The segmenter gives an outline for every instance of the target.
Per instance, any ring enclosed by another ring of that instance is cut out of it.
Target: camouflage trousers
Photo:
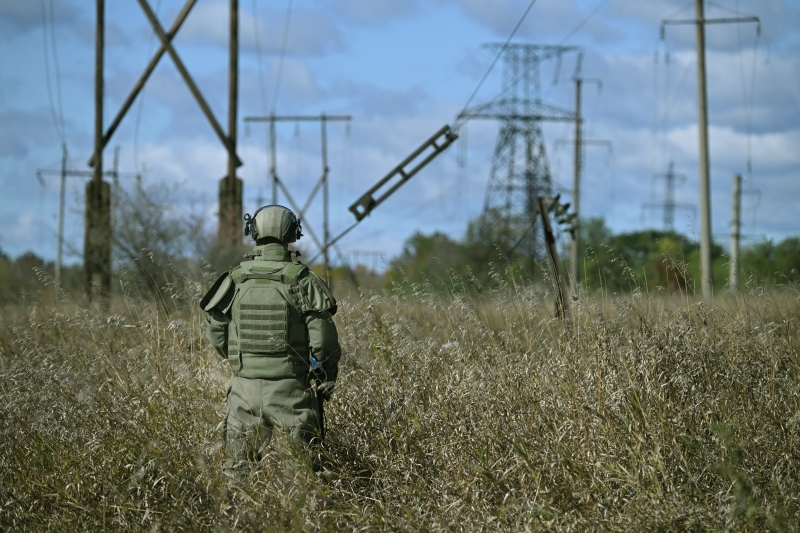
[[[306,447],[313,446],[319,435],[319,409],[315,393],[310,387],[306,376],[283,379],[268,379],[246,378],[233,375],[227,399],[228,409],[225,425],[225,458],[222,472],[235,479],[254,462],[258,462],[269,443],[275,430],[284,430],[295,443]]]

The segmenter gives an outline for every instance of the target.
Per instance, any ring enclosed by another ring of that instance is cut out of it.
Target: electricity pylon
[[[662,210],[663,218],[663,227],[664,231],[673,232],[674,228],[675,211],[679,208],[684,209],[690,209],[696,212],[696,208],[694,205],[685,203],[677,203],[675,200],[675,185],[676,181],[685,181],[687,176],[674,172],[674,162],[670,160],[668,171],[663,174],[658,174],[653,177],[658,178],[663,178],[665,182],[664,199],[663,203],[659,204],[655,203],[647,203],[642,205],[643,209],[658,209]]]
[[[494,208],[499,212],[505,225],[501,234],[519,238],[518,243],[532,262],[537,256],[537,237],[536,226],[537,198],[551,196],[552,182],[547,160],[542,125],[543,121],[574,122],[576,116],[573,112],[543,102],[540,95],[540,66],[543,61],[554,59],[560,64],[564,53],[581,51],[580,47],[551,45],[490,43],[483,46],[495,53],[502,53],[504,67],[501,94],[490,102],[467,109],[458,115],[459,120],[488,119],[501,121],[484,202],[484,213]]]

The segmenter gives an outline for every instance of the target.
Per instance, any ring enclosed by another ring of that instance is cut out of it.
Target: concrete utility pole
[[[740,242],[741,198],[742,191],[741,190],[742,176],[736,173],[733,177],[733,217],[731,239],[730,266],[730,277],[729,282],[731,294],[735,294],[738,292],[739,280],[739,262],[740,258],[739,247]]]
[[[603,145],[608,147],[609,151],[612,150],[612,143],[607,140],[584,140],[582,134],[582,126],[583,118],[581,112],[582,89],[584,81],[596,83],[599,89],[602,89],[602,81],[597,79],[582,78],[576,75],[574,79],[576,92],[574,152],[574,169],[572,199],[573,212],[575,216],[575,222],[572,232],[573,237],[570,250],[570,270],[569,279],[573,293],[577,293],[579,281],[579,270],[580,256],[579,252],[580,240],[580,187],[583,164],[583,145]],[[560,139],[557,143],[563,142]]]
[[[704,300],[709,301],[713,298],[713,279],[711,255],[711,223],[708,127],[706,77],[705,56],[705,25],[715,23],[728,23],[755,22],[759,24],[758,31],[760,35],[760,22],[758,17],[744,17],[713,19],[706,19],[704,15],[704,0],[695,0],[695,20],[666,20],[661,23],[661,34],[663,40],[665,24],[694,24],[696,29],[697,59],[699,148],[699,172],[700,194],[701,228],[701,278],[702,292]]]
[[[710,301],[713,296],[713,279],[711,255],[711,227],[709,157],[707,122],[707,99],[705,53],[705,22],[703,0],[695,0],[696,16],[697,60],[699,145],[699,174],[700,196],[701,226],[701,277],[702,291],[704,300]]]
[[[110,186],[103,178],[103,160],[102,156],[103,138],[104,42],[104,0],[96,0],[97,16],[95,71],[95,116],[94,157],[93,179],[86,185],[86,200],[83,277],[84,289],[90,302],[94,296],[93,286],[96,282],[100,294],[107,297],[110,291],[111,253]]]

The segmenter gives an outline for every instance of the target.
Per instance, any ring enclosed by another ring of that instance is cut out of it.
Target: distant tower
[[[505,224],[504,233],[516,241],[529,258],[534,259],[537,253],[536,208],[538,196],[551,196],[552,186],[541,123],[545,121],[574,122],[574,113],[542,102],[540,95],[540,65],[544,60],[555,59],[560,63],[563,53],[579,51],[581,47],[525,44],[510,44],[503,49],[503,44],[491,43],[484,46],[494,53],[502,52],[504,65],[501,95],[489,102],[466,110],[459,115],[459,119],[492,119],[501,121],[496,144],[484,204],[484,213],[494,208],[500,213]]]
[[[696,210],[695,206],[688,204],[680,204],[675,202],[675,182],[678,180],[685,181],[686,177],[684,174],[678,174],[674,172],[674,162],[670,161],[667,173],[655,175],[655,178],[663,178],[665,181],[664,202],[660,204],[648,203],[650,204],[643,204],[643,209],[653,208],[662,210],[663,218],[663,230],[669,232],[674,232],[674,220],[676,208],[682,208]]]

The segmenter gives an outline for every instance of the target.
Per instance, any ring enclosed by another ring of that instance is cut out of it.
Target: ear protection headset
[[[245,221],[244,236],[250,236],[254,240],[258,240],[259,236],[258,229],[256,222],[256,218],[259,212],[264,209],[273,207],[283,209],[290,215],[291,221],[289,228],[287,230],[287,235],[295,234],[295,241],[300,239],[303,235],[302,231],[301,222],[291,210],[283,206],[275,204],[260,207],[252,216],[246,213],[243,217]]]

